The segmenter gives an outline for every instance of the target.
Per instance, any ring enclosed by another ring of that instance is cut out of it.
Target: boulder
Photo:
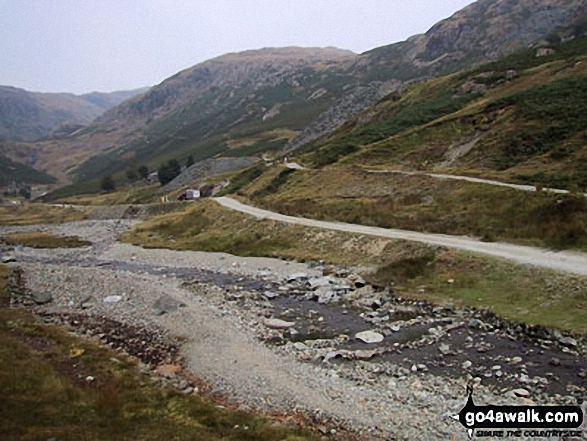
[[[315,293],[318,303],[325,304],[336,303],[340,301],[340,297],[337,292],[333,290],[327,286],[322,286],[316,290]]]
[[[333,283],[333,279],[331,277],[327,276],[326,277],[322,277],[311,279],[310,279],[307,283],[310,288],[310,289],[315,290],[319,288],[320,287],[329,286]]]

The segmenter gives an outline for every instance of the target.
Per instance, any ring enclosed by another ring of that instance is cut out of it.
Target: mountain
[[[176,74],[142,95],[130,99],[105,113],[89,125],[66,139],[40,142],[34,145],[35,158],[30,164],[40,169],[50,171],[64,178],[64,172],[81,180],[94,179],[106,173],[114,173],[143,163],[156,167],[162,162],[173,157],[186,157],[191,153],[196,160],[219,154],[241,156],[280,149],[317,116],[335,103],[350,80],[343,67],[353,61],[356,55],[351,52],[334,48],[292,48],[271,48],[226,55],[204,62]]]
[[[291,153],[288,158],[302,166],[294,169],[279,164],[269,167],[263,164],[246,170],[235,176],[226,191],[239,194],[258,206],[289,215],[427,232],[478,237],[485,241],[504,241],[563,249],[587,249],[587,149],[587,26],[573,26],[549,36],[549,40],[559,42],[528,48],[475,68],[408,85],[365,110],[335,131]]]
[[[197,160],[215,156],[240,156],[293,150],[305,146],[337,129],[381,100],[398,99],[413,83],[478,65],[548,39],[555,30],[581,16],[586,8],[587,0],[480,0],[434,26],[427,32],[399,43],[375,49],[359,56],[336,48],[314,49],[295,48],[265,49],[221,56],[180,72],[140,96],[134,97],[109,110],[85,128],[66,130],[63,138],[35,143],[29,151],[28,164],[67,180],[87,181],[143,164],[155,167],[172,158],[184,159],[190,154]]]
[[[44,93],[30,92],[22,89],[6,86],[0,86],[0,140],[25,141],[34,141],[48,136],[62,125],[68,125],[77,129],[89,123],[108,109],[117,105],[126,99],[146,91],[148,89],[139,89],[131,91],[122,91],[110,93],[103,93],[95,92],[83,95],[77,95],[65,93]]]
[[[338,163],[342,166],[354,166],[474,175],[520,183],[539,184],[544,187],[571,188],[587,188],[587,147],[585,142],[587,119],[587,36],[575,36],[567,42],[526,49],[509,56],[470,70],[411,85],[401,94],[392,94],[347,122],[343,127],[298,151],[299,159],[308,165],[318,168]]]
[[[512,53],[548,38],[554,30],[575,20],[587,13],[587,2],[583,0],[480,0],[459,11],[449,18],[438,23],[424,34],[416,35],[403,42],[377,48],[362,54],[350,68],[351,76],[362,86],[360,95],[347,94],[341,102],[322,115],[299,136],[289,144],[288,149],[295,149],[326,134],[339,127],[346,121],[391,92],[401,90],[401,85],[469,68]]]

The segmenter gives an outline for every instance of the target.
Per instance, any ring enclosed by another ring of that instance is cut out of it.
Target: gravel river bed
[[[151,370],[161,369],[181,357],[195,376],[207,384],[212,394],[219,394],[247,409],[284,414],[301,413],[321,421],[323,431],[334,438],[341,428],[352,430],[366,439],[438,440],[468,438],[465,429],[453,418],[467,402],[467,385],[473,385],[476,404],[580,404],[587,399],[587,342],[584,336],[510,323],[485,312],[456,308],[450,304],[437,306],[396,298],[391,291],[368,285],[354,269],[329,266],[319,262],[301,263],[265,258],[243,258],[226,254],[141,248],[117,242],[117,238],[135,222],[129,220],[102,220],[47,226],[0,228],[0,233],[41,229],[63,235],[76,235],[93,243],[87,248],[51,250],[3,247],[3,257],[10,256],[21,270],[29,297],[40,295],[44,300],[33,307],[43,318],[59,318],[86,334],[138,357]],[[189,393],[195,388],[184,385]]]

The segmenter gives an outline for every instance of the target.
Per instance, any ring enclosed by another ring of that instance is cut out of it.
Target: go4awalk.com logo
[[[466,404],[459,414],[454,416],[468,431],[469,437],[530,437],[534,438],[563,437],[581,437],[583,432],[580,428],[584,419],[583,410],[578,406],[497,406],[493,405],[483,406],[475,405],[472,394],[472,388],[468,389],[469,396]]]

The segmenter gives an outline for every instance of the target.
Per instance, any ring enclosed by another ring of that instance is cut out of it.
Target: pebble
[[[368,344],[374,344],[382,342],[384,340],[384,336],[381,334],[374,331],[363,331],[363,332],[356,333],[355,338],[360,340]]]
[[[295,326],[295,322],[290,322],[279,319],[273,318],[271,319],[267,319],[264,321],[264,325],[272,329],[284,329],[291,328]]]
[[[521,397],[525,398],[530,396],[530,392],[528,390],[520,388],[516,389],[513,389],[508,393],[517,397]]]

